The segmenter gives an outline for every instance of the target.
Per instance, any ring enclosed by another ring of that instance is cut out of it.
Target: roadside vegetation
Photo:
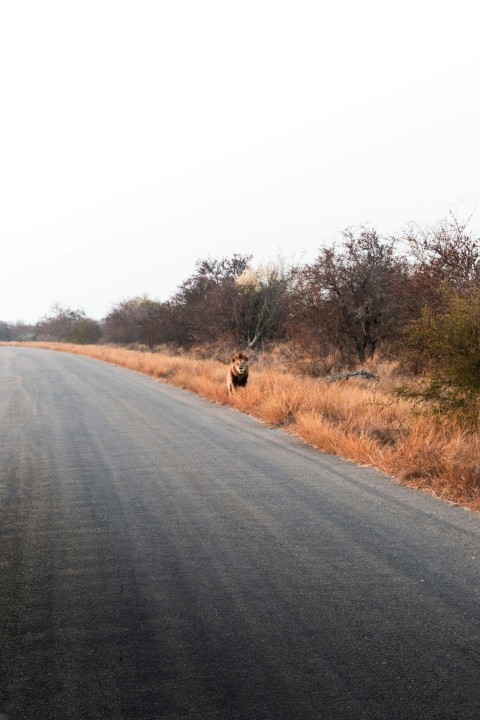
[[[284,429],[317,449],[381,470],[412,487],[426,490],[443,499],[464,505],[476,510],[480,509],[480,438],[477,431],[458,423],[453,417],[420,411],[410,400],[395,397],[396,390],[408,381],[400,372],[398,363],[369,361],[368,369],[379,376],[379,381],[365,380],[361,376],[338,381],[310,377],[294,372],[279,348],[274,353],[260,353],[253,363],[248,386],[231,396],[227,395],[225,382],[228,357],[223,360],[195,357],[191,351],[173,355],[170,351],[154,353],[117,347],[52,343],[36,343],[32,346],[84,355],[149,375],[157,379],[194,392],[214,402],[225,404],[258,418],[271,426]]]
[[[478,511],[480,507],[480,242],[465,224],[450,216],[434,227],[423,229],[412,225],[399,237],[381,237],[369,226],[346,230],[338,243],[322,249],[314,262],[304,265],[288,263],[282,258],[257,266],[248,255],[198,261],[194,272],[167,302],[146,297],[130,298],[117,303],[100,323],[87,317],[84,311],[56,307],[34,326],[0,324],[0,339],[89,356],[147,374],[235,408],[292,433],[314,447],[384,471],[402,482]],[[226,368],[233,350],[246,350],[252,361],[248,386],[230,397],[226,392]],[[358,369],[369,372],[353,376]]]

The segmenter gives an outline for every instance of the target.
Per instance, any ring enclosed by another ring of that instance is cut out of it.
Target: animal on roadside
[[[233,355],[232,360],[227,373],[227,393],[232,394],[239,387],[245,387],[247,383],[249,371],[248,358],[244,353],[240,352]]]

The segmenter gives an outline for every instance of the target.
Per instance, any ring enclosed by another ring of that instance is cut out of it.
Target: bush
[[[480,382],[480,289],[461,294],[450,289],[444,291],[444,303],[442,311],[436,312],[431,309],[425,309],[420,318],[411,325],[408,332],[408,358],[419,362],[428,375],[428,384],[418,391],[406,390],[406,395],[430,402],[441,412],[453,412],[465,421],[478,423],[479,418]]]
[[[62,308],[57,304],[52,309],[52,313],[46,316],[39,321],[36,326],[37,334],[39,340],[45,340],[63,342],[70,342],[76,344],[95,344],[100,339],[101,333],[99,324],[93,319],[86,317],[85,311],[81,309],[76,310],[68,308]]]

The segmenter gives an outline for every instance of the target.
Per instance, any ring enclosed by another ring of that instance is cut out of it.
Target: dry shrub
[[[395,456],[391,458],[393,473],[403,481],[411,486],[428,490],[438,496],[457,502],[466,504],[475,509],[480,509],[480,444],[478,434],[461,428],[451,419],[441,419],[423,416],[414,421],[397,449]]]
[[[254,367],[247,387],[230,396],[226,393],[226,378],[227,364],[214,359],[198,359],[189,354],[182,356],[147,353],[109,346],[80,346],[55,343],[32,343],[32,347],[42,347],[84,355],[132,369],[197,393],[214,402],[225,404],[256,417],[273,426],[281,426],[304,441],[323,451],[335,454],[360,464],[376,467],[410,486],[426,490],[438,496],[480,510],[480,440],[478,434],[461,427],[453,421],[433,415],[418,415],[408,401],[391,398],[396,384],[402,382],[397,363],[371,363],[367,369],[380,374],[381,380],[375,383],[358,378],[332,383],[287,372],[278,357],[266,363],[261,356],[254,357]]]

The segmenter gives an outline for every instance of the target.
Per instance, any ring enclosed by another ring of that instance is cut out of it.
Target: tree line
[[[226,347],[258,349],[270,343],[289,342],[304,358],[334,358],[342,365],[361,363],[379,351],[384,357],[396,357],[407,343],[424,367],[441,356],[447,345],[452,353],[452,339],[439,341],[445,323],[440,318],[449,316],[453,326],[466,323],[465,314],[475,323],[475,303],[480,303],[480,241],[465,223],[451,214],[437,224],[424,228],[413,224],[397,236],[383,236],[370,226],[345,229],[339,242],[323,247],[311,263],[293,264],[280,257],[268,263],[255,265],[251,255],[234,254],[229,257],[198,260],[194,271],[166,302],[144,296],[122,300],[99,322],[87,317],[84,311],[57,307],[33,326],[16,325],[0,322],[0,340],[38,339],[85,343],[97,342],[143,346],[153,351],[160,345],[189,349],[209,343],[224,343]],[[477,347],[479,328],[471,327],[463,340]],[[429,338],[429,333],[435,333],[437,347]]]

